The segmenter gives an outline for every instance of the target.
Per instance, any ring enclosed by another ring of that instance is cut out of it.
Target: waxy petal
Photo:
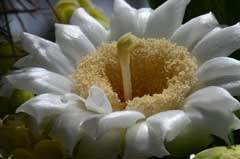
[[[184,24],[176,30],[176,32],[172,35],[171,40],[173,42],[174,42],[179,45],[184,46],[189,49],[190,52],[200,39],[202,39],[205,35],[211,31],[219,25],[215,17],[212,13],[207,13],[209,14],[202,15],[198,17],[194,18],[188,22]]]
[[[18,66],[22,64],[25,62],[29,63],[29,58],[32,57],[32,65],[30,66],[36,66],[48,69],[49,70],[58,73],[67,75],[72,73],[75,70],[73,65],[62,52],[60,48],[57,44],[34,35],[27,33],[23,33],[22,38],[22,43],[24,50],[31,54],[29,55],[31,56],[27,56],[24,61],[21,61],[17,63]],[[38,61],[37,62],[37,63],[34,62]]]
[[[91,111],[93,111],[99,113],[110,113],[112,112],[112,108],[111,104],[108,99],[104,92],[99,88],[95,86],[92,86],[89,90],[89,95],[85,103],[87,109]]]
[[[211,33],[211,32],[202,39],[194,48],[192,52],[194,56],[196,56],[199,61],[203,63],[204,62],[213,58],[218,57],[222,57],[229,56],[231,53],[240,48],[240,24],[237,24],[230,27],[227,27],[217,31]]]
[[[194,93],[186,99],[186,102],[184,108],[185,111],[189,116],[193,124],[198,126],[198,127],[203,129],[204,131],[208,131],[209,133],[217,136],[222,138],[223,139],[227,142],[229,142],[228,137],[228,133],[233,129],[239,128],[240,123],[239,121],[234,114],[233,111],[238,110],[240,109],[240,105],[238,101],[231,96],[229,92],[228,92],[224,89],[219,87],[215,87],[211,86],[213,87],[208,87],[200,90]],[[220,122],[221,124],[218,123]]]
[[[78,96],[73,94],[69,93],[71,94],[60,95],[50,94],[42,94],[35,97],[29,100],[25,103],[20,106],[16,111],[17,113],[22,112],[23,112],[29,115],[36,121],[37,127],[39,130],[43,129],[46,124],[57,117],[59,115],[64,112],[66,108],[71,106],[73,105],[77,105],[78,103],[78,101],[71,97],[76,96]]]
[[[61,24],[55,24],[55,29],[56,41],[59,45],[62,50],[63,50],[67,57],[71,59],[74,63],[74,64],[78,64],[79,60],[84,56],[95,51],[95,47],[94,46],[91,42],[84,34],[78,26]]]
[[[108,39],[108,33],[104,27],[95,19],[90,15],[82,8],[78,8],[74,13],[72,17],[71,18],[71,22],[70,22],[72,25],[76,25],[80,27],[83,32],[87,37],[95,46],[96,47],[100,46],[100,45]]]
[[[185,11],[186,7],[190,1],[191,0],[168,0],[154,11],[150,16],[145,31],[144,37],[153,38],[170,38],[175,31],[181,26]]]
[[[112,129],[124,129],[129,127],[135,124],[137,124],[135,123],[141,119],[144,119],[145,117],[142,113],[134,111],[120,111],[118,112],[114,112],[109,114],[105,116],[99,120],[98,135],[99,137],[106,133],[107,132]]]
[[[25,68],[27,69],[23,69],[15,71],[11,74],[6,76],[6,79],[16,88],[26,90],[33,92],[37,94],[48,93],[64,94],[70,92],[71,92],[71,88],[72,84],[71,80],[59,74],[54,73],[46,70],[42,68]]]
[[[137,10],[133,8],[123,0],[114,0],[113,13],[111,20],[111,32],[110,30],[111,36],[111,40],[117,40],[123,35],[130,32],[134,33],[135,29],[136,22],[137,16]]]

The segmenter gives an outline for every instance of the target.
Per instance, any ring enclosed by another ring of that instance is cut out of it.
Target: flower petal
[[[136,29],[132,32],[139,37],[143,37],[144,36],[144,32],[145,32],[148,20],[150,16],[153,12],[154,11],[150,8],[142,8],[138,10],[137,11],[137,15],[136,19],[137,19],[135,28]]]
[[[123,35],[129,32],[130,32],[134,33],[135,29],[137,14],[137,10],[133,8],[123,0],[114,0],[113,13],[111,20],[111,40],[117,40]]]
[[[25,103],[20,106],[16,111],[17,113],[22,112],[23,112],[31,116],[36,122],[38,130],[44,128],[45,124],[51,120],[55,118],[62,113],[63,113],[66,108],[72,105],[76,105],[77,103],[76,101],[70,98],[70,96],[74,96],[71,94],[62,95],[46,94],[41,94],[43,95],[39,95],[29,100]]]
[[[134,125],[131,127],[127,129],[126,138],[126,143],[124,157],[126,159],[131,159],[129,158],[135,159],[133,158],[141,159],[145,159],[152,156],[151,151],[155,149],[155,144],[154,146],[151,142],[151,139],[149,133],[149,129],[145,121]]]
[[[198,17],[194,18],[185,24],[178,28],[171,38],[171,40],[179,45],[187,47],[190,51],[193,49],[193,48],[197,43],[200,40],[208,33],[219,25],[215,17],[212,13],[207,13],[209,14],[202,15]]]
[[[111,104],[108,99],[104,92],[99,87],[93,86],[89,89],[89,95],[85,103],[87,109],[91,111],[93,111],[99,113],[110,113],[112,112],[112,108]]]
[[[224,57],[218,57],[207,61],[201,65],[197,72],[197,76],[199,80],[204,82],[213,80],[214,79],[229,76],[239,76],[240,74],[240,63],[239,61],[232,58]]]
[[[82,32],[80,28],[78,26],[61,24],[55,24],[55,26],[56,32],[55,30],[56,37],[56,41],[64,52],[68,58],[69,58],[76,64],[79,62],[80,58],[86,55],[95,51],[95,47],[94,46],[89,40]]]
[[[22,38],[22,43],[23,47],[26,51],[30,53],[31,56],[24,60],[24,61],[17,63],[21,65],[24,62],[28,62],[30,57],[32,56],[33,57],[32,66],[39,66],[47,69],[54,72],[63,74],[67,75],[73,72],[74,70],[74,65],[70,63],[70,62],[62,52],[58,45],[52,42],[46,40],[34,35],[27,33],[23,33]],[[37,63],[34,63],[34,61],[37,61]]]
[[[42,68],[27,68],[25,69],[18,70],[7,76],[6,75],[6,79],[15,87],[19,89],[27,90],[38,94],[47,93],[51,93],[64,94],[70,92],[72,83],[69,79],[59,74],[54,73],[46,70]]]
[[[38,61],[36,58],[35,59],[33,55],[29,55],[25,56],[19,59],[14,65],[14,67],[19,68],[34,67],[41,67],[43,68],[46,67],[38,63]]]
[[[203,64],[202,65],[197,72],[197,76],[201,84],[207,86],[219,86],[228,90],[232,95],[236,96],[240,95],[240,62],[237,60],[231,58],[225,57],[218,57],[208,61]]]
[[[184,15],[184,14],[186,7],[190,1],[191,0],[169,0],[167,1],[155,10],[149,18],[145,32],[144,37],[155,38],[170,38],[175,31],[181,26]]]
[[[181,131],[190,121],[184,112],[180,110],[171,110],[173,111],[168,111],[159,113],[148,118],[146,122],[152,132],[156,134],[158,137],[167,141],[172,141]]]
[[[154,142],[151,144],[155,145],[157,151],[155,153],[154,151],[154,156],[161,157],[162,157],[169,154],[165,148],[165,141],[169,142],[173,140],[190,122],[190,120],[186,114],[183,111],[179,110],[171,110],[173,111],[168,111],[159,113],[148,118],[146,122],[149,128],[150,139]]]
[[[101,138],[96,140],[89,137],[87,134],[82,137],[79,142],[77,148],[76,146],[77,154],[75,154],[75,158],[88,159],[117,159],[121,158],[122,153],[124,145],[124,131],[118,130],[112,130],[108,132]]]
[[[96,20],[91,16],[82,8],[78,8],[74,13],[72,17],[71,18],[71,24],[79,26],[83,32],[88,38],[95,46],[96,47],[100,46],[102,43],[108,39],[108,33],[104,27]]]
[[[226,109],[230,111],[234,111],[239,109],[240,107],[240,105],[238,101],[234,98],[233,98],[229,92],[222,88],[213,86],[212,86],[201,89],[195,92],[186,99],[185,108],[190,107],[204,107],[222,109]]]
[[[194,56],[196,56],[200,62],[204,62],[215,57],[229,56],[232,52],[240,48],[240,24],[236,24],[236,25],[219,30],[212,33],[211,32],[202,39],[194,48],[192,52]]]
[[[145,117],[142,113],[134,111],[121,111],[117,112],[114,112],[109,114],[105,116],[99,120],[99,124],[97,132],[98,137],[100,137],[108,131],[112,129],[128,128],[129,127],[135,124],[138,120],[142,119],[146,118]]]
[[[239,121],[234,114],[233,111],[240,109],[240,105],[238,101],[231,96],[225,89],[219,87],[215,87],[211,86],[213,87],[208,87],[200,90],[194,93],[190,96],[187,99],[184,108],[185,111],[189,116],[192,122],[200,128],[200,127],[205,130],[212,134],[222,138],[223,139],[227,142],[230,140],[228,140],[228,136],[229,132],[233,129],[236,129],[236,125],[238,128],[240,123]],[[221,122],[221,124],[218,123]]]
[[[81,105],[73,105],[75,106],[67,107],[69,108],[57,118],[56,119],[53,125],[52,129],[50,133],[50,136],[59,141],[72,153],[73,150],[76,145],[79,141],[83,134],[83,132],[81,128],[81,124],[82,124],[84,120],[86,120],[94,115],[94,113],[88,112],[82,108],[81,109]]]

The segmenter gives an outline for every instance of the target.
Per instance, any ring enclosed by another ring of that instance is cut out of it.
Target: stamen
[[[139,45],[139,40],[135,36],[130,33],[123,35],[119,40],[117,44],[117,52],[120,64],[122,77],[123,84],[124,96],[125,101],[127,101],[132,99],[132,84],[131,79],[130,60],[130,55],[133,50]]]

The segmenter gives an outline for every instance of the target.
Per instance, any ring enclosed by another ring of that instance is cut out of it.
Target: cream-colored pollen
[[[107,95],[113,107],[113,111],[123,110],[123,109],[140,111],[147,116],[168,110],[181,109],[185,98],[192,90],[196,82],[195,73],[198,67],[197,60],[188,52],[186,48],[178,46],[164,39],[137,39],[139,43],[137,47],[132,52],[130,56],[131,81],[132,83],[132,93],[133,99],[128,101],[124,101],[123,87],[121,74],[121,70],[117,53],[117,43],[113,42],[104,44],[94,53],[87,56],[81,60],[76,71],[72,76],[75,81],[74,91],[78,94],[85,97],[88,95],[88,90],[93,84],[103,89]]]

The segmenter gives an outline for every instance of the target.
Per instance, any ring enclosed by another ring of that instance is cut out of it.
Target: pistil
[[[121,69],[122,80],[123,84],[124,97],[125,101],[131,100],[132,98],[132,85],[131,78],[130,59],[130,55],[133,50],[139,45],[139,40],[135,36],[130,33],[127,33],[120,38],[117,44],[117,52]]]

